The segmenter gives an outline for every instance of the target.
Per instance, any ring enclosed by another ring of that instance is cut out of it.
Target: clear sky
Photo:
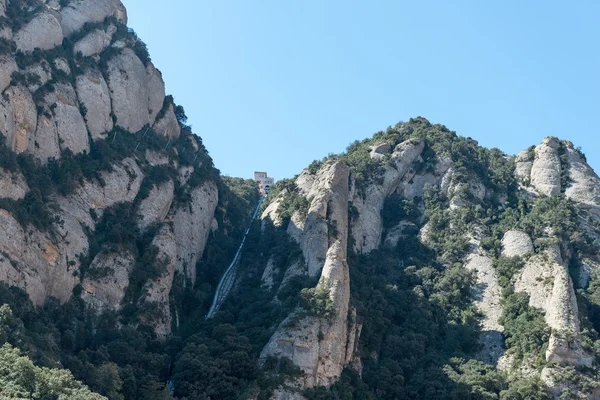
[[[315,159],[343,151],[348,144],[418,115],[477,140],[480,144],[514,154],[552,134],[581,145],[591,165],[600,171],[600,1],[490,1],[476,0],[470,1],[236,0],[123,0],[129,12],[129,24],[147,44],[154,62],[164,75],[168,93],[173,94],[177,103],[183,105],[195,132],[201,136],[221,173],[250,178],[254,170],[265,170],[278,179],[294,176]]]

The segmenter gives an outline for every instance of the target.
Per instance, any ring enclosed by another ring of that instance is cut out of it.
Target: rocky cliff
[[[258,196],[255,183],[220,176],[199,137],[193,134],[183,111],[165,91],[164,81],[142,41],[127,27],[127,12],[119,0],[0,0],[0,282],[0,297],[16,309],[26,323],[12,323],[3,310],[0,337],[28,346],[28,355],[42,353],[45,364],[63,363],[100,391],[106,389],[101,376],[118,386],[108,398],[146,398],[137,393],[165,390],[166,380],[172,380],[178,398],[392,398],[405,399],[506,398],[600,398],[597,370],[600,324],[600,207],[600,179],[572,143],[552,137],[512,157],[418,117],[350,145],[345,153],[314,162],[296,177],[278,182],[264,204],[259,224],[251,225],[230,296],[212,321],[203,320],[220,275],[237,250]],[[53,337],[53,350],[40,351],[39,337]],[[74,309],[85,310],[72,321],[55,310],[70,314]],[[19,308],[26,300],[34,304],[29,312]],[[136,330],[147,336],[128,342]],[[38,312],[49,327],[30,317]]]
[[[291,378],[275,393],[274,398],[300,398],[302,389],[331,385],[349,368],[361,372],[365,362],[371,364],[384,355],[366,351],[369,347],[360,336],[364,324],[370,325],[371,314],[356,313],[355,307],[361,296],[348,266],[348,257],[363,263],[389,258],[400,260],[400,268],[407,268],[406,262],[417,263],[418,275],[426,272],[415,257],[406,257],[420,246],[433,250],[427,263],[440,262],[439,268],[458,268],[471,275],[468,293],[472,310],[478,314],[479,344],[472,357],[504,372],[513,380],[541,378],[553,398],[568,393],[585,398],[597,398],[594,375],[584,371],[573,381],[572,369],[594,371],[596,364],[592,340],[588,290],[597,255],[598,195],[600,180],[586,163],[583,154],[570,143],[551,137],[515,157],[507,156],[496,150],[483,151],[467,139],[457,138],[443,128],[418,119],[350,146],[347,153],[312,165],[289,183],[283,184],[263,213],[263,230],[266,221],[284,229],[302,251],[304,267],[293,265],[279,274],[271,261],[263,274],[263,283],[269,288],[277,287],[277,279],[283,279],[282,286],[293,276],[320,277],[314,288],[303,291],[304,303],[279,324],[261,354],[262,359],[275,356],[289,359],[303,371],[301,378]],[[523,339],[513,326],[521,323],[519,312],[512,317],[512,303],[524,297],[532,319],[518,329],[541,323],[538,353],[515,348],[512,343]],[[408,204],[412,210],[400,209]],[[586,303],[584,314],[579,308]]]
[[[81,298],[95,310],[118,310],[129,304],[147,304],[153,311],[140,316],[140,321],[152,320],[157,332],[164,336],[171,332],[171,310],[169,296],[175,274],[180,274],[192,286],[196,280],[196,265],[206,246],[218,201],[217,174],[200,141],[185,124],[182,116],[176,117],[172,97],[166,97],[162,76],[149,57],[144,44],[126,26],[128,14],[119,0],[27,1],[13,0],[2,6],[0,129],[3,149],[0,195],[3,199],[0,274],[3,281],[24,289],[36,305],[42,305],[50,296],[65,302],[82,287]],[[33,203],[43,209],[48,221],[42,221],[31,207]],[[149,268],[139,263],[155,265],[142,279],[132,277]],[[138,235],[146,235],[142,245]]]

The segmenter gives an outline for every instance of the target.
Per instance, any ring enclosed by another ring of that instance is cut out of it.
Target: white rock
[[[370,184],[366,189],[363,197],[361,193],[357,192],[352,201],[358,212],[358,216],[353,222],[352,230],[355,241],[354,249],[358,252],[367,253],[379,247],[381,242],[382,226],[381,211],[383,207],[385,199],[399,187],[403,178],[409,171],[412,164],[420,155],[424,148],[424,142],[421,140],[409,140],[397,145],[391,157],[394,167],[386,167],[383,176],[383,180],[382,184]]]
[[[154,124],[156,117],[162,109],[165,97],[165,87],[162,75],[159,70],[157,70],[152,62],[149,62],[146,68],[148,79],[148,90],[149,98],[148,102],[149,108],[149,118],[150,124]]]
[[[27,53],[31,52],[37,48],[44,50],[49,50],[61,44],[63,40],[63,36],[60,23],[54,13],[49,11],[45,11],[38,14],[26,25],[14,34],[13,38],[17,46],[17,50]]]
[[[34,75],[38,77],[41,83],[32,84],[28,86],[28,88],[32,94],[33,93],[50,80],[52,79],[52,70],[49,64],[45,59],[39,63],[31,66],[25,69],[24,72],[25,73]]]
[[[153,130],[168,137],[174,138],[178,138],[180,135],[180,126],[174,112],[172,104],[170,105],[162,119],[158,120],[153,126]]]
[[[12,80],[12,76],[14,72],[18,71],[18,67],[13,57],[9,55],[2,55],[0,58],[0,94],[10,85]]]
[[[112,131],[113,127],[113,121],[111,115],[111,101],[108,86],[100,72],[96,70],[87,70],[84,75],[77,76],[76,83],[77,94],[80,102],[86,108],[87,112],[84,118],[88,129],[93,139],[96,140],[106,138],[108,132]]]
[[[392,149],[392,146],[388,143],[379,143],[374,145],[370,146],[371,151],[370,153],[370,157],[373,158],[381,158],[386,156],[384,155],[390,154]]]
[[[508,257],[515,257],[517,256],[522,257],[534,253],[534,247],[531,239],[527,233],[520,231],[514,230],[510,230],[505,233],[502,242],[502,255]]]
[[[192,285],[195,284],[196,276],[196,263],[202,256],[210,231],[212,220],[218,201],[218,193],[216,185],[212,181],[208,181],[192,191],[190,203],[172,210],[171,217],[174,224],[174,232],[177,244],[177,253],[176,270],[191,280]]]
[[[157,304],[161,314],[158,320],[151,321],[159,337],[164,338],[171,333],[171,326],[172,318],[169,297],[175,273],[175,267],[177,256],[177,250],[176,237],[169,225],[164,225],[159,232],[154,238],[152,244],[158,248],[159,252],[157,258],[159,265],[166,266],[166,271],[161,277],[154,281],[148,283],[144,289],[144,301]]]
[[[70,84],[61,83],[55,85],[55,91],[47,95],[45,99],[46,104],[53,110],[53,118],[56,124],[59,137],[59,143],[62,150],[69,149],[75,154],[84,152],[89,152],[90,148],[88,132],[84,119],[81,113],[75,90]]]
[[[531,171],[531,185],[541,194],[548,196],[560,194],[561,190],[561,166],[560,157],[558,153],[559,143],[558,139],[551,137],[547,137],[535,150],[535,160],[533,163]]]
[[[168,213],[174,198],[174,184],[172,180],[163,183],[158,186],[154,186],[150,192],[149,196],[140,203],[139,210],[140,221],[139,226],[141,230],[145,230],[150,224],[157,222],[162,222]]]
[[[126,291],[129,284],[129,277],[133,268],[135,261],[134,257],[127,251],[115,252],[102,251],[95,257],[90,266],[90,269],[106,270],[107,276],[97,279],[91,279],[87,277],[83,280],[82,285],[84,290],[81,297],[89,306],[97,312],[108,310],[119,310]]]
[[[76,54],[80,53],[84,57],[89,57],[100,53],[111,44],[112,35],[110,35],[105,31],[101,29],[95,29],[84,37],[75,43],[73,47],[73,52]]]
[[[476,271],[477,277],[477,284],[473,289],[474,303],[477,308],[483,315],[482,328],[483,341],[484,348],[480,353],[484,361],[492,365],[496,365],[501,357],[504,353],[502,346],[502,334],[504,327],[497,322],[502,313],[501,297],[501,291],[493,264],[492,260],[487,256],[475,254],[471,254],[465,266],[467,270]]]
[[[54,65],[57,69],[62,71],[66,73],[67,75],[71,75],[71,70],[69,66],[69,64],[67,60],[63,58],[57,58],[55,59],[54,60]]]
[[[74,0],[66,7],[61,10],[62,19],[61,23],[63,35],[67,37],[83,28],[84,24],[90,22],[103,22],[106,17],[113,16],[125,24],[127,21],[126,12],[120,0]]]
[[[534,157],[530,157],[530,150],[527,149],[518,154],[515,160],[515,175],[517,179],[520,183],[528,185],[530,183],[532,166],[533,166]]]
[[[37,110],[31,94],[28,89],[22,86],[10,86],[4,93],[0,106],[0,129],[6,136],[8,145],[14,152],[21,153],[26,151],[37,127]]]
[[[19,200],[24,198],[29,189],[24,177],[23,177],[21,173],[11,173],[11,172],[0,167],[0,198],[8,198],[14,200]]]
[[[61,154],[60,145],[59,147],[58,131],[53,118],[49,118],[44,115],[40,115],[38,119],[37,129],[35,133],[34,138],[29,144],[28,151],[33,154],[37,158],[45,165],[50,158],[59,159]]]
[[[565,191],[566,196],[570,199],[576,202],[594,206],[600,205],[600,179],[594,171],[581,157],[570,143],[567,148],[568,170],[570,182]]]
[[[112,109],[117,118],[117,125],[133,133],[137,132],[145,125],[149,123],[148,104],[149,95],[146,68],[136,55],[131,49],[124,49],[121,54],[111,59],[108,63],[108,85],[110,89],[112,104]]]

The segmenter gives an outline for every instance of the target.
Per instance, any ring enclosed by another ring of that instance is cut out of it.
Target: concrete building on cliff
[[[275,184],[274,178],[268,176],[267,172],[254,172],[254,178],[259,184],[259,190],[262,195],[263,195],[268,192],[271,186]]]

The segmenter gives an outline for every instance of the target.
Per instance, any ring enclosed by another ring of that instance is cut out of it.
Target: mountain
[[[186,123],[185,110],[165,93],[164,83],[143,42],[127,26],[127,12],[119,0],[0,0],[0,306],[0,392],[3,397],[145,399],[168,398],[193,399],[599,399],[598,362],[600,322],[600,180],[574,144],[551,136],[514,157],[482,146],[420,116],[350,145],[345,153],[314,162],[296,177],[278,182],[262,204],[258,220],[251,220],[260,200],[256,182],[220,175],[201,140]],[[245,238],[232,289],[214,318],[206,319],[219,280]],[[49,384],[63,378],[65,391]],[[17,362],[23,367],[15,372],[8,366]]]

